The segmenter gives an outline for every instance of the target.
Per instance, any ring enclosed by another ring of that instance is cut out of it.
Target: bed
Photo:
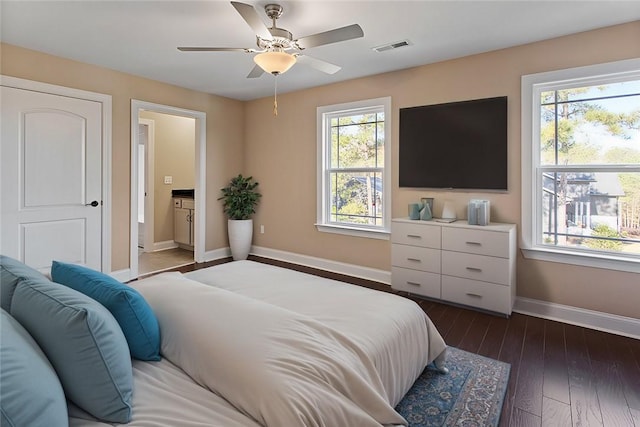
[[[148,302],[157,317],[161,333],[160,346],[161,359],[157,361],[132,360],[131,426],[211,426],[356,425],[361,426],[406,425],[406,421],[393,409],[429,362],[444,370],[446,345],[430,320],[414,302],[394,295],[251,261],[237,261],[187,273],[163,273],[128,284]],[[118,425],[112,422],[101,422],[68,401],[69,425],[79,427]]]

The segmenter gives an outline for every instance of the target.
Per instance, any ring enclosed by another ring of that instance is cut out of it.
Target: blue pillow
[[[0,340],[0,402],[0,426],[26,426],[35,427],[68,426],[68,419],[66,399],[60,382],[52,366],[37,344],[24,328],[4,310],[0,310],[0,325],[1,329]]]
[[[51,273],[53,281],[64,285],[83,293],[99,302],[109,310],[118,322],[127,340],[132,356],[138,360],[153,361],[160,360],[160,331],[157,319],[151,308],[139,292],[107,275],[83,266],[53,261]]]
[[[131,359],[125,338],[118,324],[109,311],[94,300],[74,290],[46,280],[21,279],[16,286],[11,307],[11,314],[34,338],[55,369],[67,397],[78,406],[97,418],[108,422],[126,423],[130,420],[133,383]]]
[[[4,255],[0,255],[0,307],[6,311],[10,311],[11,301],[15,288],[20,278],[30,278],[41,279],[46,277],[43,274],[19,261]]]

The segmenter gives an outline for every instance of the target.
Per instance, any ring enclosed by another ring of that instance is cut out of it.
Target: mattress
[[[157,362],[133,361],[134,392],[133,397],[133,414],[131,422],[126,426],[137,427],[199,427],[208,426],[231,427],[260,427],[257,423],[241,413],[221,397],[195,383],[187,374],[164,358]],[[106,427],[112,425],[100,422],[69,402],[69,427]]]
[[[399,296],[291,270],[251,261],[236,261],[190,272],[184,275],[190,279],[259,300],[308,316],[339,331],[358,344],[373,361],[379,374],[391,405],[396,406],[427,365],[438,358],[441,364],[444,357],[446,345],[431,321],[415,302]]]

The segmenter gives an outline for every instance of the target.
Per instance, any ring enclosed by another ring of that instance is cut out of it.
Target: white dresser
[[[392,288],[398,290],[486,310],[510,315],[516,295],[515,276],[516,254],[516,226],[512,224],[504,224],[492,223],[486,226],[469,225],[465,220],[449,223],[403,219],[392,219]]]

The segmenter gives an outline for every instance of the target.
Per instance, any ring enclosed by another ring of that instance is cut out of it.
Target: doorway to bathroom
[[[203,215],[199,214],[204,205],[204,169],[200,166],[205,154],[205,123],[206,117],[204,113],[132,100],[132,155],[131,242],[130,277],[134,278],[192,263],[204,256],[204,226]],[[183,200],[185,207],[190,207],[188,216],[181,215]],[[185,240],[184,233],[188,229],[189,239]],[[176,203],[182,204],[177,208]]]

